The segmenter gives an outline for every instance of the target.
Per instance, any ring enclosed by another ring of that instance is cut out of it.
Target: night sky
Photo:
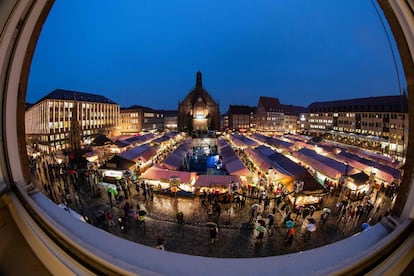
[[[98,0],[56,1],[44,26],[33,59],[26,102],[33,103],[56,88],[86,92],[104,95],[124,107],[135,104],[160,109],[177,109],[178,101],[183,99],[195,85],[195,75],[199,69],[203,74],[203,86],[220,105],[221,113],[226,112],[229,104],[257,105],[259,96],[278,97],[281,103],[306,106],[315,101],[335,100],[369,96],[394,95],[401,93],[390,47],[380,21],[370,0],[327,0],[323,1],[275,0],[254,1],[250,0],[124,0],[120,1]],[[405,88],[405,79],[400,79],[401,86]],[[398,55],[397,61],[401,69]]]

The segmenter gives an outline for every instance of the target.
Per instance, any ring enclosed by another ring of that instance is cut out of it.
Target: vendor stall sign
[[[114,178],[118,180],[122,179],[123,175],[123,172],[121,171],[107,170],[103,172],[103,176],[106,177]],[[108,166],[108,163],[107,164]]]
[[[294,189],[295,193],[300,193],[303,189],[304,185],[304,181],[294,181]]]

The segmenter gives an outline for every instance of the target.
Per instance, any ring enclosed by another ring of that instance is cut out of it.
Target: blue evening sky
[[[86,92],[104,95],[124,107],[135,104],[160,109],[177,109],[178,101],[183,99],[195,85],[195,74],[199,69],[203,74],[203,86],[220,105],[221,113],[226,112],[229,104],[257,105],[259,96],[278,97],[281,103],[306,106],[315,101],[335,100],[369,96],[395,95],[400,93],[392,56],[381,22],[369,0],[321,0],[317,1],[287,0],[125,0],[119,1],[99,0],[57,0],[44,26],[33,58],[26,101],[33,103],[56,88]],[[402,79],[403,88],[406,82]]]

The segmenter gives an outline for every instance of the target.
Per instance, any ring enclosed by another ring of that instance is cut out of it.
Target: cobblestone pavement
[[[288,247],[286,243],[287,228],[283,225],[283,211],[277,210],[275,216],[275,227],[266,231],[262,241],[258,241],[256,237],[258,233],[256,229],[258,223],[249,224],[251,205],[258,203],[258,199],[248,198],[244,209],[239,209],[235,203],[221,204],[222,210],[219,218],[215,215],[207,215],[207,207],[202,207],[198,198],[179,198],[163,195],[155,195],[153,201],[148,200],[144,202],[142,197],[135,195],[127,201],[134,207],[138,201],[141,207],[147,212],[145,229],[138,228],[133,220],[126,233],[121,233],[119,226],[108,227],[104,224],[98,225],[94,217],[95,212],[100,209],[106,211],[111,210],[106,195],[85,201],[85,207],[84,212],[90,217],[95,225],[117,236],[145,245],[152,247],[156,246],[157,236],[161,236],[166,240],[165,249],[174,252],[192,255],[225,258],[241,258],[262,257],[280,255],[302,251],[332,243],[350,236],[360,231],[362,223],[366,222],[371,218],[370,224],[376,223],[392,202],[389,198],[382,194],[377,199],[376,204],[381,204],[378,214],[375,207],[371,212],[370,217],[366,214],[352,220],[340,219],[336,206],[339,197],[325,197],[323,207],[329,207],[332,211],[325,225],[319,223],[322,210],[317,211],[312,215],[316,222],[317,230],[312,233],[310,238],[304,237],[305,230],[305,223],[299,218],[292,217],[295,221],[296,232],[292,246]],[[210,243],[209,228],[206,223],[210,221],[218,223],[219,232],[217,242]],[[126,200],[111,209],[116,218],[123,214],[122,207]],[[176,215],[178,211],[183,211],[185,224],[177,224]],[[268,211],[260,212],[259,217],[268,222]],[[273,200],[269,208],[272,210],[274,202]]]

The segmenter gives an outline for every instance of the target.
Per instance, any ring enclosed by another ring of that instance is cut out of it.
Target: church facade
[[[185,131],[190,133],[193,131],[200,131],[202,132],[212,130],[220,130],[220,115],[219,106],[202,86],[202,76],[201,72],[197,72],[196,77],[196,87],[191,91],[189,93],[183,101],[179,102],[178,108],[177,125],[179,131]]]

